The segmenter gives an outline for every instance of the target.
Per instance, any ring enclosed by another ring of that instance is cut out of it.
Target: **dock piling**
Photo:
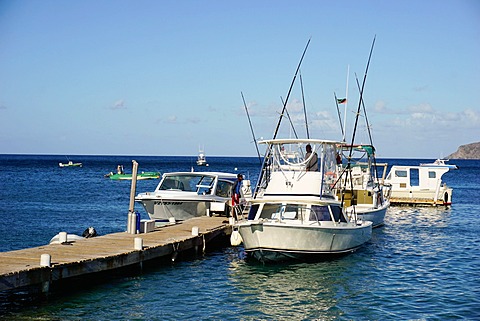
[[[50,254],[42,254],[41,257],[40,262],[40,266],[49,267],[51,267],[51,258]]]
[[[136,189],[137,178],[138,164],[135,160],[132,160],[133,165],[132,172],[132,180],[130,196],[129,210],[128,213],[127,232],[130,234],[137,234],[137,230],[139,229],[139,226],[137,226],[137,219],[136,214],[134,210],[134,206]]]
[[[67,232],[60,232],[59,235],[59,243],[62,244],[67,243],[68,239],[67,238]]]
[[[137,250],[143,250],[143,239],[139,237],[136,237],[134,240],[134,249]]]
[[[193,226],[192,229],[192,235],[194,236],[198,236],[199,234],[199,227],[197,226]]]

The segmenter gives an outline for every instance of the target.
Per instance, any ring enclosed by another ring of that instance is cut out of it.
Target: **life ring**
[[[333,177],[331,178],[336,178],[336,174],[333,172],[326,172],[325,175],[328,176]]]
[[[336,173],[334,172],[330,172],[330,171],[325,173],[325,179],[329,185],[332,190],[335,187],[336,183]]]

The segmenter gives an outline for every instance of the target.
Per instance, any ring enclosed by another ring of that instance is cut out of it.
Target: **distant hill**
[[[476,142],[478,143],[473,143],[460,146],[457,151],[448,156],[447,158],[452,159],[480,159],[480,142]]]

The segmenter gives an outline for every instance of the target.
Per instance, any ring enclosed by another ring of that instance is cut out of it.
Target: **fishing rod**
[[[360,91],[360,97],[358,105],[355,119],[355,123],[352,135],[352,139],[349,151],[348,161],[345,170],[348,170],[350,177],[350,185],[352,192],[353,190],[353,183],[351,167],[351,161],[356,132],[362,104],[364,88],[372,55],[375,42],[376,36],[374,36],[369,55],[365,71],[362,85]],[[342,194],[342,205],[344,201],[344,196]],[[353,198],[353,192],[352,194],[352,203],[354,203]],[[354,209],[355,212],[355,206]]]
[[[298,140],[298,136],[296,132],[295,128],[290,116],[287,108],[286,107],[285,111],[288,119],[293,130],[295,136]],[[280,97],[283,105],[284,102],[282,97]]]
[[[309,133],[308,123],[307,118],[306,103],[305,105],[304,90],[303,86],[302,75],[300,71],[300,82],[302,95],[303,107],[304,112],[305,122],[307,136],[308,140],[310,138]]]
[[[255,134],[254,133],[253,127],[251,121],[248,110],[243,93],[242,91],[241,94],[245,109],[249,123],[251,131],[254,141],[256,149],[260,164],[261,164],[261,158]]]
[[[370,126],[368,119],[364,102],[362,95],[361,97],[361,103],[363,107],[363,112],[365,116],[366,124],[369,137],[370,143],[373,149],[373,153],[375,150],[371,133]],[[374,152],[373,156],[375,172],[376,177],[378,180],[378,170],[376,162],[376,157]],[[358,90],[360,91],[360,86],[357,75],[355,74],[356,81]]]

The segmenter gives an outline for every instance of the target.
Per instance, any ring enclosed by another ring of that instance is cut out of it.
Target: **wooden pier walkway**
[[[44,291],[48,291],[49,285],[53,282],[73,277],[85,276],[95,273],[132,266],[150,260],[165,257],[188,250],[201,250],[208,247],[208,243],[217,237],[231,235],[231,228],[226,217],[209,217],[205,216],[191,219],[180,223],[155,228],[153,232],[138,234],[129,234],[125,232],[116,233],[80,240],[66,244],[53,244],[32,248],[7,252],[0,252],[0,291],[38,284],[44,286]],[[50,266],[41,266],[41,260],[42,254],[49,254],[51,258]],[[135,238],[142,238],[143,246],[141,250],[135,249]],[[198,227],[198,236],[194,235],[191,230]]]

